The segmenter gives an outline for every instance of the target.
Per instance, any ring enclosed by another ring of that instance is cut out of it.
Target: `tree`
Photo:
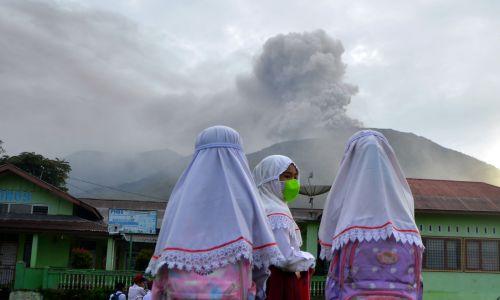
[[[53,160],[32,152],[23,152],[15,156],[9,156],[5,155],[0,158],[0,164],[10,163],[48,183],[53,185],[62,190],[67,192],[66,181],[72,168],[67,161],[56,158]]]
[[[4,154],[5,152],[5,150],[2,145],[3,145],[3,142],[4,141],[0,140],[0,155]]]

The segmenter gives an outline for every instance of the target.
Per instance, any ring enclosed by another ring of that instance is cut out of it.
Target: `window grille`
[[[33,212],[31,213],[38,215],[47,215],[48,213],[48,206],[34,205],[33,208]]]
[[[31,205],[23,204],[10,204],[10,208],[9,211],[10,213],[23,214],[31,214]]]
[[[461,239],[428,238],[424,238],[423,240],[426,248],[424,253],[423,266],[425,269],[436,270],[461,270]]]
[[[467,239],[465,243],[466,247],[466,270],[471,271],[500,272],[500,240],[487,240]]]

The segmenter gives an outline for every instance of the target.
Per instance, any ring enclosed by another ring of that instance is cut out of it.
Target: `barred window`
[[[472,271],[500,272],[500,240],[478,240],[466,239],[466,269]]]
[[[9,212],[11,213],[24,214],[31,214],[31,205],[23,204],[10,204],[10,208]]]
[[[423,260],[423,266],[425,269],[436,270],[461,270],[461,243],[460,239],[431,238],[424,238],[423,241],[426,249],[425,250]]]
[[[34,211],[31,213],[35,214],[40,215],[47,215],[48,213],[48,206],[36,205],[34,205],[32,209]]]

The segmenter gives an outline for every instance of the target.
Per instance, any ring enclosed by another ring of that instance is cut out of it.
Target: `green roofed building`
[[[461,299],[500,299],[500,187],[480,182],[451,181],[447,180],[413,179],[408,179],[415,201],[416,222],[421,232],[426,249],[423,261],[424,299],[454,300]],[[301,189],[301,197],[291,205],[293,213],[303,231],[304,249],[317,255],[319,251],[317,235],[323,207],[329,188],[328,186],[306,186]],[[327,266],[319,260],[316,275],[326,275]]]
[[[114,242],[108,235],[107,228],[103,222],[103,218],[97,209],[14,166],[9,164],[0,166],[0,286],[11,285],[15,275],[15,268],[16,262],[24,262],[25,266],[29,268],[58,267],[70,267],[71,250],[75,248],[87,248],[92,254],[94,268],[105,268],[107,264],[112,266],[112,261],[106,263],[106,253],[112,253]],[[114,259],[110,254],[108,258]]]

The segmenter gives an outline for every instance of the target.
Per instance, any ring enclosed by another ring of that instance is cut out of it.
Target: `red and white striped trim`
[[[321,250],[320,257],[331,260],[333,251],[342,247],[350,241],[358,241],[385,240],[393,236],[399,242],[413,244],[422,248],[424,247],[418,230],[414,229],[406,229],[398,228],[390,221],[389,221],[381,225],[375,226],[351,226],[343,230],[332,238],[331,244],[326,241],[319,241],[321,245]]]

